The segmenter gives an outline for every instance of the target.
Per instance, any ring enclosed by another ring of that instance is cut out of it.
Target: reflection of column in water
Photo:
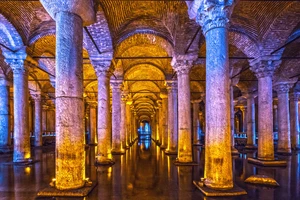
[[[296,199],[300,199],[300,194],[299,190],[300,186],[299,184],[300,180],[300,170],[299,166],[300,158],[300,154],[294,154],[296,155],[292,155],[291,162],[291,177],[290,181],[292,188],[291,192],[292,190],[291,196]]]
[[[121,169],[121,157],[120,155],[116,155],[115,157],[114,155],[115,164],[112,169],[112,193],[115,195],[113,196],[118,196],[122,195],[121,182],[122,184]]]
[[[194,147],[193,149],[194,153],[193,151],[194,158],[192,159],[199,164],[200,164],[201,153],[200,148],[196,147]],[[201,177],[199,173],[199,170],[200,166],[198,165],[193,168],[195,169],[194,172],[193,176],[194,180],[199,180],[199,177]]]
[[[191,193],[193,189],[192,182],[192,166],[179,166],[178,169],[178,200],[187,200],[192,199],[192,197]]]
[[[277,168],[276,171],[276,176],[275,180],[279,183],[281,191],[280,194],[283,199],[293,199],[290,192],[291,192],[291,172],[291,156],[286,156],[285,160],[287,161],[287,165],[286,168]],[[278,198],[280,198],[279,196]]]
[[[31,171],[32,170],[31,166],[13,166],[14,170],[13,175],[14,173],[14,192],[15,200],[20,200],[28,198],[28,197],[24,196],[24,193],[26,193],[30,192],[31,185],[33,177]]]
[[[112,199],[113,195],[112,186],[112,167],[103,166],[99,166],[97,167],[98,181],[98,199],[104,199],[108,200]]]
[[[97,179],[97,174],[95,164],[94,166],[95,160],[95,156],[97,152],[96,146],[90,146],[90,148],[85,152],[87,152],[86,156],[87,160],[86,165],[86,169],[88,169],[86,173],[86,177],[93,181],[94,183]]]
[[[42,149],[35,149],[34,154],[35,160],[39,161],[35,163],[33,167],[34,167],[35,179],[36,190],[37,192],[40,188],[40,186],[42,182],[43,173],[42,175],[43,163],[43,159],[42,155],[43,157]]]
[[[8,190],[14,188],[14,177],[13,168],[11,166],[7,165],[4,165],[0,167],[0,179],[1,181],[0,186],[0,190],[3,191],[10,191]],[[7,198],[5,199],[13,199],[13,193],[10,193],[6,192],[6,195],[12,195],[10,196],[6,196]],[[1,194],[1,191],[0,193]],[[3,195],[0,195],[1,196]]]
[[[259,193],[258,196],[259,197],[258,200],[273,200],[274,198],[274,196],[275,188],[269,188],[261,187],[257,187]],[[276,170],[274,169],[262,168],[258,168],[257,166],[257,174],[260,175],[265,175],[276,180],[275,178],[275,174]]]

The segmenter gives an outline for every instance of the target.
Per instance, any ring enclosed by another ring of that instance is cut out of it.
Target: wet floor
[[[94,167],[95,147],[91,147],[87,150],[86,163],[86,169],[87,177],[99,183],[87,198],[78,198],[79,199],[122,200],[128,199],[145,200],[163,200],[224,199],[283,200],[295,200],[300,199],[300,155],[295,153],[291,156],[284,156],[279,158],[287,160],[288,164],[286,168],[268,168],[258,167],[247,162],[246,158],[254,153],[241,154],[237,156],[233,156],[234,179],[236,184],[246,190],[248,194],[243,196],[228,198],[207,198],[193,185],[192,180],[198,180],[203,177],[204,169],[204,150],[199,147],[194,147],[194,160],[198,162],[199,166],[182,166],[178,167],[173,164],[176,156],[167,156],[153,142],[147,141],[142,142],[136,142],[131,148],[127,150],[125,155],[117,155],[113,157],[116,164],[111,167]],[[45,147],[42,149],[33,149],[34,158],[39,161],[32,165],[28,166],[15,166],[9,163],[12,161],[12,155],[0,155],[0,200],[26,200],[35,199],[38,191],[46,187],[55,175],[55,170],[54,147]],[[245,184],[244,180],[252,174],[264,174],[273,177],[281,186],[276,188]],[[55,198],[61,200],[75,198]]]

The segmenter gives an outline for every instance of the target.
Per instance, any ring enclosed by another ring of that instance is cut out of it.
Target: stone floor
[[[248,191],[248,195],[230,198],[206,198],[192,183],[193,180],[198,180],[203,176],[204,150],[199,147],[194,147],[194,158],[200,164],[197,166],[184,166],[176,167],[173,162],[177,156],[166,156],[153,142],[147,141],[144,142],[136,143],[123,155],[113,156],[116,163],[113,167],[94,167],[94,163],[95,147],[90,147],[86,152],[86,165],[87,176],[93,180],[98,182],[98,184],[88,197],[80,199],[91,199],[114,200],[128,199],[147,200],[163,200],[222,199],[236,199],[273,200],[277,199],[284,200],[293,200],[300,199],[300,155],[295,153],[293,156],[280,157],[288,161],[288,166],[285,168],[266,168],[256,167],[246,161],[246,157],[254,153],[243,154],[233,157],[234,177],[236,184]],[[41,149],[34,149],[33,152],[35,159],[40,161],[32,165],[28,166],[15,166],[10,163],[12,159],[12,155],[0,155],[0,200],[28,200],[36,198],[37,191],[46,187],[54,176],[55,172],[54,168],[55,164],[54,151],[54,146]],[[276,179],[280,185],[280,187],[275,188],[245,184],[243,181],[252,174],[266,174]],[[55,198],[58,199],[75,199],[73,198]]]

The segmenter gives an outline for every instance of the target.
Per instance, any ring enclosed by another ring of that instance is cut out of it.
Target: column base
[[[174,165],[177,166],[195,166],[200,165],[196,162],[181,162],[177,160],[175,162],[174,160]]]
[[[90,143],[87,145],[92,146],[97,146],[97,143]]]
[[[235,147],[231,147],[231,153],[232,155],[236,155],[240,153],[239,152]]]
[[[292,150],[297,150],[295,151],[300,150],[300,146],[295,146],[297,147],[292,147]]]
[[[5,146],[0,146],[0,154],[12,153],[13,151],[13,145],[3,145]]]
[[[13,161],[12,163],[15,165],[22,165],[20,166],[35,164],[33,163],[39,162],[39,160],[25,159],[23,160]]]
[[[245,195],[248,193],[243,189],[241,188],[236,185],[231,189],[221,190],[217,190],[210,188],[206,187],[202,181],[193,181],[193,184],[206,196],[218,197],[227,196],[236,196]]]
[[[191,145],[196,146],[203,146],[203,143],[202,145],[200,141],[197,141]]]
[[[112,151],[111,149],[111,154],[116,155],[121,155],[125,154],[125,150],[123,149],[117,150],[113,149]]]
[[[59,190],[54,187],[50,186],[39,191],[37,195],[39,197],[84,197],[88,195],[95,187],[97,184],[97,182],[88,182],[84,187],[77,189],[63,190]]]
[[[178,154],[177,150],[172,150],[166,149],[165,152],[166,155],[177,155]]]
[[[279,186],[278,182],[274,179],[265,175],[253,175],[249,177],[243,182],[247,183],[261,185],[272,186],[276,187]]]
[[[287,162],[283,160],[261,160],[257,158],[247,158],[248,162],[251,163],[262,166],[269,167],[283,167],[287,166]]]
[[[111,166],[115,164],[115,162],[111,160],[107,159],[109,160],[101,161],[95,161],[94,165],[97,166]]]
[[[280,155],[287,156],[288,156],[292,155],[292,151],[276,150],[278,151],[276,153]]]
[[[160,148],[162,149],[166,149],[167,147],[163,145],[161,145]]]
[[[255,150],[258,148],[256,147],[258,146],[254,145],[250,144],[252,145],[247,145],[243,148],[245,149],[250,150]]]

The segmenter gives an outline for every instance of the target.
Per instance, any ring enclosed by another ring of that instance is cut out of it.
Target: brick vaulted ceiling
[[[128,81],[123,85],[132,93],[132,97],[136,96],[139,102],[143,99],[154,107],[153,102],[160,98],[158,93],[165,90],[164,80],[175,75],[170,63],[172,57],[178,54],[192,53],[199,55],[191,74],[191,84],[192,98],[199,98],[199,94],[205,92],[205,39],[198,24],[194,20],[189,18],[188,10],[192,1],[159,1],[101,0],[96,0],[97,6],[97,22],[84,29],[84,73],[87,98],[96,98],[95,91],[97,92],[96,75],[89,61],[89,57],[113,55],[114,76]],[[241,80],[237,85],[242,92],[256,88],[256,78],[248,68],[250,59],[261,55],[280,54],[283,58],[283,62],[275,74],[278,78],[287,79],[291,77],[298,77],[300,73],[299,63],[300,51],[300,2],[294,1],[255,1],[240,0],[235,7],[231,18],[228,37],[229,41],[229,54],[231,58],[238,57],[244,59],[231,59],[232,75]],[[49,79],[49,83],[44,82],[40,85],[48,89],[55,73],[55,22],[47,13],[39,1],[0,1],[0,42],[2,51],[9,49],[15,51],[27,45],[27,52],[41,64],[35,71],[34,79]],[[6,74],[10,77],[11,70],[3,61],[2,55],[0,61],[1,68],[0,72]],[[284,44],[291,41],[291,44],[281,48]],[[139,80],[148,80],[141,85]],[[144,92],[138,93],[139,89]]]

